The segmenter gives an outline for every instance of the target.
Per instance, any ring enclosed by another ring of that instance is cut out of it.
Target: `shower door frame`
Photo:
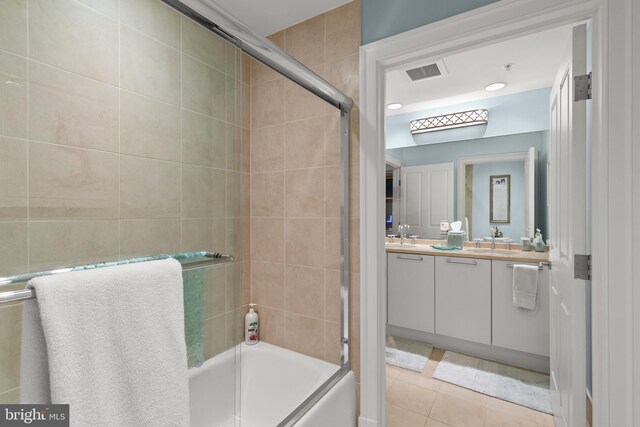
[[[340,226],[341,238],[340,242],[341,314],[341,367],[280,423],[278,427],[292,426],[298,421],[335,385],[350,371],[349,347],[350,343],[349,325],[350,289],[350,188],[349,184],[350,174],[350,139],[351,133],[350,122],[353,100],[349,97],[270,41],[245,26],[210,0],[161,0],[166,4],[233,44],[243,52],[273,69],[340,110],[341,121],[341,152],[340,169],[341,173],[340,218]]]

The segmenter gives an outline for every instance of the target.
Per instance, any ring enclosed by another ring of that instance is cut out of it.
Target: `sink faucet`
[[[405,240],[407,237],[407,233],[409,230],[410,226],[406,224],[404,225],[399,225],[398,228],[399,233],[400,237],[400,243],[403,244],[404,244]]]
[[[492,240],[491,247],[492,253],[496,248],[496,240],[495,242],[496,235],[496,231],[497,227],[495,228],[492,227],[490,232]]]

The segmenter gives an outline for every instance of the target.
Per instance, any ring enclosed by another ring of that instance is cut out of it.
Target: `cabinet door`
[[[393,253],[388,253],[388,299],[388,324],[420,331],[434,333],[434,256]]]
[[[436,319],[435,330],[437,334],[443,335],[486,344],[491,344],[491,260],[485,260],[440,256],[435,259],[436,307]]]
[[[531,311],[513,306],[513,268],[507,267],[514,262],[498,261],[493,261],[492,298],[492,317],[493,345],[549,357],[549,348],[550,344],[549,331],[549,275],[548,268],[544,267],[539,272],[537,307]]]

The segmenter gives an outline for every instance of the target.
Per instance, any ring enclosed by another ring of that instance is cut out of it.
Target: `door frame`
[[[592,19],[593,26],[592,193],[592,228],[592,308],[594,426],[629,426],[640,421],[640,328],[633,329],[633,324],[640,324],[640,292],[633,292],[633,282],[640,280],[640,252],[640,190],[631,183],[640,181],[640,168],[633,169],[633,164],[640,164],[640,150],[633,148],[633,139],[640,140],[640,123],[631,119],[640,115],[640,85],[632,78],[640,74],[640,30],[640,8],[635,0],[502,0],[478,9],[363,46],[360,50],[361,166],[360,172],[361,318],[361,396],[359,426],[385,426],[385,374],[384,353],[386,309],[386,266],[384,255],[384,176],[385,160],[384,117],[385,72],[416,60],[432,58],[529,34],[561,25]],[[623,244],[615,239],[621,223],[631,237]]]

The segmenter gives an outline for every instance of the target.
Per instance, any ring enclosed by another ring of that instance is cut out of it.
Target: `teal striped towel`
[[[447,251],[456,250],[460,250],[460,248],[455,247],[442,244],[432,244],[431,247],[438,250]]]
[[[185,319],[185,339],[187,348],[188,368],[201,365],[204,361],[204,344],[206,312],[206,300],[207,278],[206,269],[202,268],[182,272],[183,273],[184,309]]]

